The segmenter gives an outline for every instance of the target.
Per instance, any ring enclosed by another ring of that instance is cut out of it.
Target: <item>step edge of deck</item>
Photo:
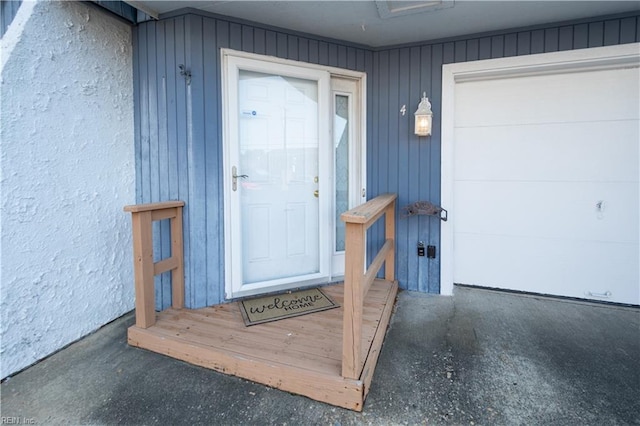
[[[128,330],[128,341],[130,345],[194,364],[225,374],[239,377],[274,388],[305,396],[322,402],[356,411],[362,411],[365,392],[365,384],[360,380],[347,379],[341,376],[335,376],[301,368],[236,353],[228,350],[216,349],[193,343],[188,343],[157,335],[152,332],[153,325],[150,329],[143,329],[133,325]],[[210,356],[198,356],[197,352],[205,352]],[[174,345],[167,345],[170,340]]]

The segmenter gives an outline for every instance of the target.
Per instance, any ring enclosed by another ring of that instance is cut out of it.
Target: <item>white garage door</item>
[[[615,67],[609,70],[590,67],[576,71],[558,70],[551,73],[513,76],[457,82],[455,86],[452,172],[453,282],[472,285],[633,304],[640,304],[639,215],[640,76],[638,67]]]

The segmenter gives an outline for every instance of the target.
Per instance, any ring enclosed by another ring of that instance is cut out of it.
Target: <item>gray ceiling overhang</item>
[[[197,1],[181,0],[165,1],[142,0],[126,2],[155,18],[160,18],[185,8],[231,17],[271,26],[372,47],[378,47],[455,37],[459,35],[481,33],[601,16],[640,11],[640,1],[468,1],[450,0],[404,1],[368,0],[346,1],[247,1],[243,0],[221,1]]]

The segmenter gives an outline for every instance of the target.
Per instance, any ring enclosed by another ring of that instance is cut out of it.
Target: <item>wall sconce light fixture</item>
[[[431,135],[432,127],[432,118],[433,114],[431,108],[431,104],[426,96],[426,92],[425,92],[420,103],[419,102],[418,108],[414,114],[415,116],[415,134],[419,136],[427,136]]]

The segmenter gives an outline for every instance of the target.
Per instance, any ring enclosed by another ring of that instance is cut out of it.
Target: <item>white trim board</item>
[[[629,44],[514,57],[484,60],[444,65],[442,76],[442,119],[441,160],[441,205],[447,208],[449,221],[441,223],[441,261],[440,279],[441,295],[451,295],[453,291],[454,252],[453,247],[453,239],[456,214],[453,193],[453,178],[455,123],[455,110],[456,84],[469,81],[501,79],[534,75],[570,73],[616,68],[640,67],[640,43]]]

